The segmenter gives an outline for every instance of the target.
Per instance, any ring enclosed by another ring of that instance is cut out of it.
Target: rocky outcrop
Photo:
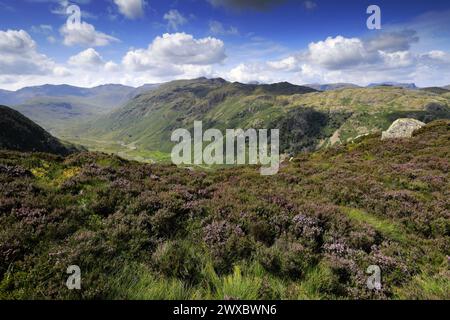
[[[399,119],[394,122],[387,131],[382,132],[382,140],[390,139],[407,138],[411,138],[414,131],[419,129],[426,125],[424,123],[414,119],[405,118],[403,119]]]

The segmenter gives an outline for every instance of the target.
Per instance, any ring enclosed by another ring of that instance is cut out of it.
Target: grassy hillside
[[[221,79],[201,79],[187,81],[177,81],[163,85],[157,90],[139,95],[123,107],[99,120],[82,127],[78,132],[69,134],[66,138],[89,146],[94,150],[113,152],[132,158],[140,155],[151,158],[153,152],[169,153],[173,145],[170,141],[172,130],[179,128],[192,128],[194,120],[202,120],[206,129],[212,127],[224,130],[228,128],[277,128],[281,129],[283,152],[295,153],[320,147],[350,141],[361,135],[372,133],[387,129],[397,118],[410,117],[427,122],[441,118],[450,118],[450,96],[442,95],[427,91],[409,90],[396,87],[350,88],[324,92],[315,92],[311,89],[285,83],[270,85],[246,85],[238,83],[229,83]]]
[[[126,161],[114,156],[95,153],[84,153],[63,158],[40,154],[0,153],[0,232],[0,299],[49,299],[60,298],[106,299],[342,299],[447,299],[450,288],[448,262],[450,239],[449,191],[450,121],[437,121],[419,130],[412,139],[381,141],[380,134],[364,137],[351,143],[301,155],[283,166],[277,176],[262,177],[257,167],[239,167],[206,172],[187,170],[166,165],[151,165]],[[65,286],[67,266],[76,264],[82,269],[82,291],[69,291]],[[366,268],[377,264],[382,270],[382,290],[373,292],[366,287]]]
[[[10,108],[4,106],[0,106],[0,149],[5,149],[21,151],[42,152],[60,154],[66,154],[70,152],[60,141],[52,136],[43,129],[33,122],[18,112]]]

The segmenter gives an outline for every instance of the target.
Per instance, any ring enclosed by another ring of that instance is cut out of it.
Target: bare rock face
[[[404,119],[399,119],[394,122],[387,131],[382,132],[382,140],[390,139],[407,138],[411,138],[414,131],[419,129],[426,125],[424,123],[414,119],[406,118],[402,118]]]

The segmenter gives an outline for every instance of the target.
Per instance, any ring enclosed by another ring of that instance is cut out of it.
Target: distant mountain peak
[[[409,83],[391,82],[383,82],[379,83],[373,83],[368,85],[367,87],[380,87],[384,86],[389,87],[400,87],[406,89],[413,89],[411,90],[418,89],[418,88],[415,83]]]
[[[328,91],[344,89],[353,88],[360,88],[359,86],[351,83],[332,83],[328,84],[307,84],[304,86],[312,88],[319,91]]]

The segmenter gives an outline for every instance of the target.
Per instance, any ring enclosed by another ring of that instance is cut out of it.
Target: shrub
[[[202,265],[202,261],[200,257],[200,252],[190,243],[183,241],[169,241],[160,245],[152,256],[151,264],[156,271],[167,277],[172,277],[187,281],[193,284],[198,283],[200,280]]]

